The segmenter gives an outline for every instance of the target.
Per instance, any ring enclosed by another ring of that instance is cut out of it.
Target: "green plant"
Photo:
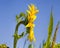
[[[33,31],[35,24],[34,26],[34,22],[36,18],[35,14],[36,15],[38,11],[33,4],[32,4],[27,7],[29,7],[29,11],[28,9],[26,14],[24,13],[20,13],[20,15],[16,15],[17,24],[15,29],[14,38],[14,47],[12,48],[16,48],[18,40],[28,34],[28,36],[27,37],[30,42],[32,42],[34,40],[35,42],[34,32]],[[25,25],[26,29],[26,32],[22,32],[19,36],[18,33],[18,29],[20,25],[21,24]],[[31,45],[30,44],[28,48],[31,46]],[[33,47],[31,47],[31,48],[32,48]]]
[[[36,39],[34,35],[34,29],[35,25],[34,22],[36,18],[36,14],[40,11],[38,10],[37,9],[33,4],[30,5],[28,5],[28,9],[29,8],[26,12],[26,13],[21,12],[19,15],[16,15],[16,20],[17,22],[14,34],[13,36],[14,38],[13,48],[17,48],[17,43],[19,40],[20,39],[26,36],[27,36],[27,38],[24,43],[23,48],[24,48],[27,41],[31,42],[30,43],[28,46],[28,48],[34,48],[34,45],[32,44],[33,40],[35,43]],[[59,45],[57,42],[56,44],[56,39],[57,33],[59,28],[60,22],[57,23],[56,27],[53,38],[52,37],[53,28],[54,20],[53,22],[54,18],[53,20],[53,14],[51,9],[50,18],[50,19],[48,27],[48,34],[47,39],[48,40],[44,41],[43,42],[42,48],[60,48],[60,42]],[[25,27],[26,29],[26,31],[21,33],[22,34],[18,34],[18,31],[19,27],[22,23]],[[8,45],[4,44],[2,44],[1,43],[0,48],[10,48],[6,46]],[[41,48],[41,43],[40,46],[39,48]],[[51,38],[52,38],[52,39],[51,40]]]

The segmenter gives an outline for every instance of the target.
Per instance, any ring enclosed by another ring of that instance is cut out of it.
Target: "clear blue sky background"
[[[48,31],[48,27],[50,16],[51,8],[53,4],[53,14],[54,20],[54,24],[53,29],[54,27],[53,32],[53,34],[57,23],[60,19],[60,0],[0,0],[0,44],[6,43],[10,48],[13,48],[13,35],[15,30],[16,22],[16,18],[15,18],[17,14],[19,14],[21,12],[25,12],[26,11],[28,7],[27,6],[32,3],[33,4],[39,9],[39,13],[37,14],[37,18],[35,22],[36,26],[35,27],[34,33],[35,32],[36,41],[35,46],[36,44],[36,48],[38,48],[40,43],[42,43],[43,40],[46,40]],[[22,48],[23,48],[23,43],[24,45],[25,38],[24,38],[20,40],[19,39],[17,47]],[[57,34],[57,37],[56,42],[59,43],[60,43],[60,27]],[[22,24],[19,28],[19,33],[22,33],[20,32],[25,31],[25,28]],[[29,42],[26,43],[29,44]],[[27,44],[26,47],[27,48]]]

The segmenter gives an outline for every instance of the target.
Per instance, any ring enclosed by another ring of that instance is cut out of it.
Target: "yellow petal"
[[[28,23],[26,26],[26,27],[30,27],[32,28],[36,25],[32,23]]]
[[[31,22],[34,22],[36,20],[36,16],[35,15],[31,16],[28,20]]]
[[[40,10],[35,10],[35,14],[37,14],[39,11]]]
[[[31,7],[33,11],[35,7],[32,3],[31,6]]]
[[[30,26],[29,22],[26,26],[26,27],[30,27]]]
[[[28,36],[28,38],[30,41],[31,42],[35,39],[34,36],[34,32],[32,31],[31,30]]]
[[[36,20],[36,16],[31,16],[34,18],[31,20],[35,21]]]

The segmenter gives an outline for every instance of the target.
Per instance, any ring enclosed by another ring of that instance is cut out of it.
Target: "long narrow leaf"
[[[53,18],[52,11],[51,9],[50,20],[48,28],[48,37],[45,43],[44,48],[50,48],[50,46],[51,42],[50,42],[53,29]]]

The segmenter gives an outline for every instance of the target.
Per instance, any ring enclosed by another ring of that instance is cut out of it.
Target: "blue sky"
[[[54,33],[57,22],[60,20],[60,0],[0,0],[0,44],[6,43],[10,48],[13,48],[13,35],[15,30],[16,22],[16,18],[15,18],[17,14],[19,14],[21,12],[25,12],[26,11],[28,7],[27,6],[32,3],[33,4],[38,8],[39,12],[37,15],[37,20],[36,18],[35,25],[36,25],[35,28],[34,32],[35,32],[36,41],[35,46],[36,44],[36,48],[38,48],[40,43],[42,43],[43,40],[46,40],[48,31],[48,27],[50,16],[51,8],[53,5],[53,14],[54,20],[54,24],[53,29],[54,27],[53,32]],[[22,39],[18,41],[18,43],[17,47],[23,48],[23,43],[24,45],[25,38],[22,38]],[[59,39],[60,35],[60,27],[57,34],[57,37],[56,42],[59,43],[60,43],[60,37]],[[22,24],[19,28],[19,34],[23,31],[25,31],[25,28]],[[26,43],[29,44],[29,42]],[[27,44],[26,47],[27,48]]]

